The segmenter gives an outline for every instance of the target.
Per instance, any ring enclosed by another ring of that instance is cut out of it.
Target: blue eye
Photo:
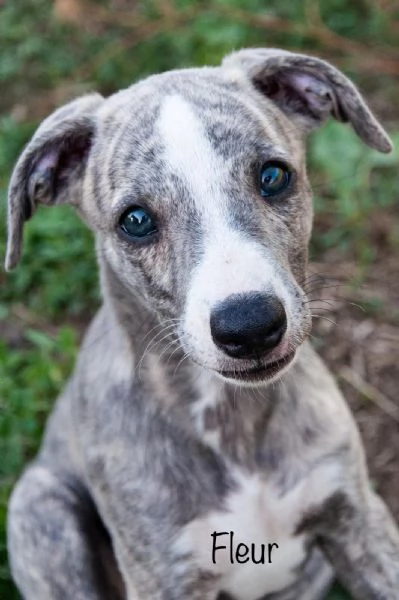
[[[151,235],[157,232],[157,228],[151,215],[144,209],[138,206],[127,209],[122,216],[119,222],[120,229],[131,238],[143,238]]]
[[[261,169],[260,176],[260,189],[262,197],[269,197],[277,195],[287,188],[290,182],[291,174],[287,166],[280,162],[271,161],[264,164]]]

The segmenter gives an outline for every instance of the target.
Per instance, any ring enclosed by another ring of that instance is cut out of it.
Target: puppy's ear
[[[392,144],[387,134],[375,118],[358,91],[351,81],[332,65],[320,59],[276,49],[246,49],[229,55],[223,62],[223,66],[229,68],[238,68],[246,72],[255,87],[272,101],[306,132],[320,125],[331,115],[341,122],[349,121],[360,138],[371,147],[385,153],[392,151]]]
[[[9,186],[8,201],[8,238],[5,268],[10,271],[18,263],[21,253],[24,223],[32,216],[39,204],[54,205],[65,202],[75,204],[79,201],[85,169],[96,129],[95,111],[104,100],[99,94],[91,94],[73,101],[56,111],[42,123],[22,153],[14,169]]]

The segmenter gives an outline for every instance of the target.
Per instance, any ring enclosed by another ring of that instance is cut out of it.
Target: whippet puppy
[[[334,380],[307,340],[311,326],[310,305],[306,293],[308,244],[312,225],[312,197],[306,173],[305,135],[330,117],[349,122],[363,142],[382,152],[391,151],[391,142],[352,83],[339,70],[319,59],[274,49],[248,49],[229,55],[219,67],[178,70],[152,76],[106,99],[95,93],[70,102],[43,122],[20,157],[10,182],[7,269],[13,268],[20,258],[23,226],[40,204],[71,203],[96,235],[104,303],[87,332],[73,376],[53,409],[39,455],[23,474],[12,495],[9,513],[9,547],[12,573],[25,600],[318,600],[325,597],[334,573],[356,600],[397,600],[399,596],[399,533],[387,508],[371,488],[358,429]]]

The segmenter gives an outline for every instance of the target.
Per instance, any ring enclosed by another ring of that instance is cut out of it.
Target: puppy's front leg
[[[326,529],[321,538],[321,545],[334,567],[339,578],[356,600],[399,600],[399,532],[387,508],[380,498],[371,491],[367,490],[355,502],[343,493],[335,494],[327,504],[324,514]]]
[[[13,492],[10,503],[8,517],[8,542],[12,572],[20,592],[25,600],[121,600],[125,598],[123,587],[115,562],[109,540],[80,482],[69,473],[55,473],[46,465],[37,462],[30,466],[21,478]]]

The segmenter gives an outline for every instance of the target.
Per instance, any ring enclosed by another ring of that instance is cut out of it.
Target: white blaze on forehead
[[[229,162],[219,156],[215,151],[207,135],[204,125],[194,111],[193,107],[179,95],[172,95],[165,98],[161,109],[158,125],[164,147],[164,156],[170,168],[184,178],[199,210],[203,224],[205,252],[203,260],[196,270],[194,278],[202,289],[211,288],[206,299],[209,306],[229,294],[257,290],[260,283],[272,289],[275,277],[273,265],[265,257],[264,249],[259,242],[249,239],[244,232],[231,228],[228,222],[228,193],[227,176],[229,168]]]
[[[227,173],[226,162],[215,151],[210,141],[203,123],[193,108],[185,99],[178,95],[172,95],[166,97],[162,105],[158,122],[158,127],[164,149],[164,157],[172,172],[176,173],[183,178],[202,214],[216,213],[221,206],[219,202],[209,201],[210,194],[219,196],[221,200],[221,184]]]
[[[193,271],[187,297],[184,318],[184,330],[195,343],[197,353],[210,358],[215,354],[215,348],[210,335],[209,324],[210,312],[217,303],[232,294],[261,291],[276,295],[283,303],[290,321],[290,295],[277,271],[276,265],[271,253],[266,252],[263,245],[230,225],[229,220],[230,200],[228,183],[231,162],[221,157],[214,149],[202,121],[192,105],[179,95],[171,95],[166,97],[161,107],[158,123],[158,129],[164,149],[164,159],[169,169],[183,179],[198,210],[202,223],[204,250],[202,260]]]

